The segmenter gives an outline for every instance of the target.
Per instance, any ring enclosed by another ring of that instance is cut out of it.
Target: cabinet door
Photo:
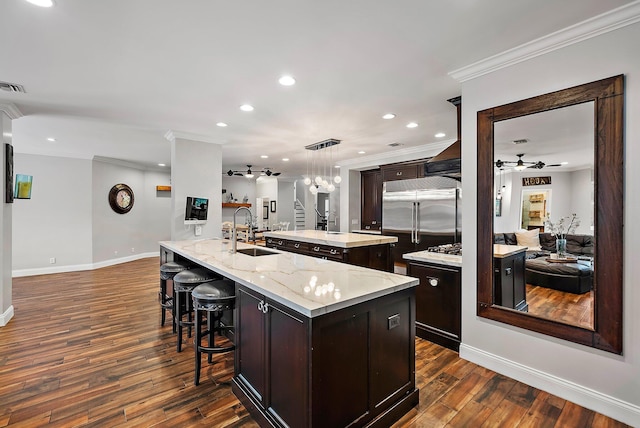
[[[235,364],[236,376],[246,385],[248,389],[260,403],[264,403],[266,379],[265,372],[265,317],[263,311],[259,309],[264,303],[264,296],[242,287],[238,287],[236,297],[237,322],[236,327],[236,359]]]
[[[308,388],[309,370],[308,357],[309,325],[308,318],[287,309],[269,300],[267,325],[268,337],[268,373],[267,378],[269,379],[268,412],[291,427],[300,427],[309,426],[308,419],[308,409],[309,405]]]
[[[460,342],[461,320],[461,298],[460,294],[461,282],[459,269],[440,266],[432,266],[425,264],[411,262],[408,266],[408,275],[420,278],[420,283],[416,288],[416,324],[433,332],[440,334],[445,338]]]
[[[382,214],[382,175],[379,169],[366,171],[361,172],[361,210],[362,228],[368,230],[379,230],[381,226]]]

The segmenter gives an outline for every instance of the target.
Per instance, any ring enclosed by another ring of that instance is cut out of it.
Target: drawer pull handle
[[[396,176],[402,176],[402,171],[398,171],[397,173],[396,171]]]
[[[505,270],[505,274],[508,276],[512,274],[512,268],[508,267],[510,268],[506,268]]]
[[[269,308],[268,302],[267,304],[266,302],[263,306],[262,312],[266,314],[268,312]]]
[[[331,249],[330,252],[330,254],[335,255],[339,252],[338,251],[334,249]]]
[[[301,244],[297,243],[293,245],[295,246],[294,247],[297,249],[301,246],[299,245]]]
[[[263,312],[263,309],[264,305],[263,301],[260,301],[257,306],[257,309],[262,312]]]
[[[283,245],[283,241],[281,239],[279,242],[278,240],[278,245]]]
[[[318,252],[320,251],[320,247],[316,246],[317,247],[313,247],[313,251]]]

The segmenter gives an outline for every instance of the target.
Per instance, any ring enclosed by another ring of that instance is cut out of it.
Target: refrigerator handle
[[[411,215],[411,243],[414,244],[415,242],[415,210],[416,202],[412,202]]]
[[[420,202],[416,202],[415,215],[415,242],[416,244],[420,244],[420,240],[419,233],[420,229],[419,216],[420,206]]]

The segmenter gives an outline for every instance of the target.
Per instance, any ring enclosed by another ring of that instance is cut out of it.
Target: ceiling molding
[[[544,54],[623,27],[636,23],[640,21],[640,0],[639,0],[586,20],[558,31],[529,42],[448,73],[454,79],[461,83]]]
[[[341,167],[351,167],[348,169],[356,169],[364,166],[368,167],[414,159],[433,156],[439,153],[444,149],[455,142],[455,139],[449,139],[449,140],[432,143],[395,150],[373,155],[359,157],[341,161],[335,164]]]
[[[165,133],[164,137],[168,140],[173,143],[177,139],[182,139],[195,141],[200,142],[204,142],[222,145],[223,144],[219,140],[215,140],[213,137],[184,132],[178,131],[169,130]]]
[[[23,117],[23,115],[18,108],[14,104],[10,103],[0,103],[0,111],[2,111],[8,115],[11,120],[19,119],[19,118]]]

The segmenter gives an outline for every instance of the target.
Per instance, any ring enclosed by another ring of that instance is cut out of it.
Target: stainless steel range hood
[[[443,151],[430,159],[425,163],[424,170],[425,176],[446,176],[460,179],[461,175],[461,96],[447,100],[457,108],[457,140]]]

